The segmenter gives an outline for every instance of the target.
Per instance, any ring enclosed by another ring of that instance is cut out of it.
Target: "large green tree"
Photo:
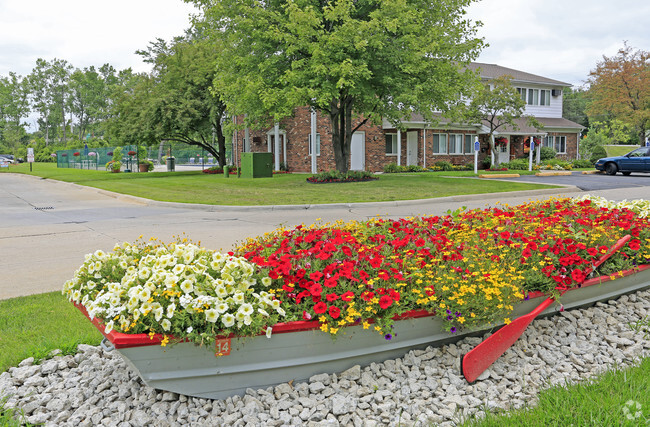
[[[193,36],[175,39],[170,45],[159,39],[151,44],[147,50],[139,52],[145,60],[153,65],[153,71],[148,75],[132,76],[129,82],[118,96],[111,125],[114,135],[124,142],[133,143],[156,143],[162,140],[180,142],[201,148],[212,154],[222,166],[226,161],[224,122],[226,118],[226,108],[220,97],[215,95],[212,89],[212,84],[215,74],[214,58],[219,52],[205,40]]]
[[[590,118],[610,120],[618,119],[633,126],[639,142],[642,146],[646,137],[646,133],[650,127],[650,53],[640,50],[635,50],[625,43],[615,56],[611,57],[603,56],[603,60],[597,63],[596,68],[590,72],[589,80],[591,101],[588,106],[587,111]]]
[[[295,107],[307,105],[326,114],[330,119],[336,166],[339,171],[346,172],[349,166],[351,136],[355,130],[368,120],[379,121],[382,117],[397,126],[415,110],[432,120],[434,111],[445,111],[465,94],[468,85],[476,78],[474,73],[466,71],[464,65],[477,56],[484,42],[474,37],[476,25],[464,18],[465,9],[473,0],[271,0],[194,0],[205,15],[204,28],[220,48],[214,85],[233,114],[246,114],[249,123],[276,122],[292,114]]]

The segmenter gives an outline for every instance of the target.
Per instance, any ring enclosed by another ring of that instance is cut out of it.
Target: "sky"
[[[614,56],[626,40],[635,49],[650,50],[650,2],[645,0],[483,0],[469,6],[468,17],[484,22],[478,36],[484,37],[489,46],[483,50],[477,61],[496,64],[581,86],[603,55]],[[0,0],[0,75],[5,76],[11,71],[23,76],[30,73],[39,57],[49,61],[55,58],[68,60],[76,69],[109,63],[119,70],[130,67],[135,71],[146,71],[150,68],[134,51],[147,48],[149,42],[159,38],[169,40],[189,27],[189,15],[196,10],[179,0],[114,0],[108,1],[82,0]]]

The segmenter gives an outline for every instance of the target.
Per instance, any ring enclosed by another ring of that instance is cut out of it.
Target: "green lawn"
[[[563,386],[551,388],[540,393],[539,402],[535,407],[502,414],[491,414],[481,421],[474,420],[466,422],[463,426],[492,427],[501,427],[536,426],[540,427],[555,426],[633,426],[650,425],[650,358],[645,358],[638,367],[610,371],[601,376],[595,381],[588,381],[567,387]],[[636,408],[639,403],[640,410]]]
[[[15,366],[21,361],[29,357],[40,359],[45,358],[53,349],[59,349],[68,354],[74,354],[79,343],[98,345],[101,340],[101,335],[93,325],[70,303],[58,292],[52,292],[24,297],[0,300],[0,373],[6,370],[11,366]]]
[[[180,172],[132,173],[116,174],[102,171],[56,168],[56,164],[46,163],[34,164],[30,174],[28,164],[12,165],[7,171],[36,175],[44,178],[65,181],[155,200],[189,203],[227,205],[285,205],[368,202],[424,199],[457,195],[491,193],[548,188],[553,186],[479,179],[473,178],[473,172],[439,172],[392,174],[381,175],[378,181],[338,184],[311,184],[306,182],[307,174],[282,174],[267,178],[248,179],[204,174],[199,171]]]
[[[605,148],[608,157],[621,156],[626,154],[634,150],[634,149],[639,147],[640,146],[624,145],[625,146],[617,145],[606,145]]]

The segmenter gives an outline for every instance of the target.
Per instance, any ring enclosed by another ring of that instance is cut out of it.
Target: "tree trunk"
[[[336,170],[344,174],[347,173],[349,169],[350,152],[351,132],[351,100],[347,97],[341,97],[330,102],[330,108],[329,113],[332,130],[332,145],[334,150]]]

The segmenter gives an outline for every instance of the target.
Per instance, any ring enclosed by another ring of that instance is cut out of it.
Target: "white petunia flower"
[[[235,321],[235,318],[232,314],[228,313],[227,313],[222,316],[222,322],[225,327],[228,328],[234,325]]]
[[[209,309],[205,311],[206,321],[213,323],[214,323],[218,320],[219,314],[216,309]]]
[[[228,309],[229,307],[227,303],[223,302],[217,304],[216,308],[217,312],[221,314],[225,313]]]
[[[264,277],[263,279],[262,277],[262,283],[265,287],[269,287],[272,283],[272,279],[268,277]]]
[[[191,281],[187,279],[183,281],[180,286],[181,290],[187,294],[191,293],[194,289],[194,287]]]
[[[248,303],[247,303],[240,306],[238,311],[241,311],[244,315],[249,316],[254,312],[254,309],[252,305]]]
[[[272,327],[268,326],[270,327],[267,327],[266,332],[266,336],[267,338],[271,338],[272,332]]]
[[[171,329],[171,324],[170,320],[166,319],[163,319],[160,324],[161,324],[161,326],[165,331],[169,331],[170,327]]]

